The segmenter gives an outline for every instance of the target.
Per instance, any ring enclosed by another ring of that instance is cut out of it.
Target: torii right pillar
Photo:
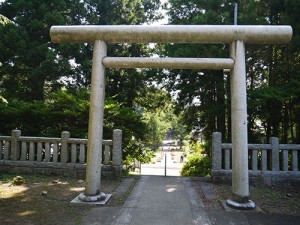
[[[246,85],[246,76],[245,53],[245,44],[243,41],[237,40],[230,45],[230,55],[235,61],[234,67],[230,74],[231,96],[231,104],[232,148],[232,195],[231,199],[228,199],[226,203],[231,207],[241,209],[255,209],[255,203],[249,199],[249,186],[248,163],[248,150],[247,117],[247,108]]]

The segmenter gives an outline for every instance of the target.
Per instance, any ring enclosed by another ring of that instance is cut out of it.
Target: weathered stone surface
[[[273,172],[274,171],[278,171],[279,169],[279,139],[276,137],[270,137],[269,141],[271,144],[272,152],[271,150],[272,157],[271,155],[272,159],[272,164],[271,164]]]
[[[116,188],[117,189],[113,192],[117,194],[122,194],[128,191],[132,184],[134,180],[134,178],[125,178],[122,182],[122,184]]]
[[[107,45],[104,41],[100,40],[95,40],[94,44],[93,55],[93,60],[91,82],[90,107],[89,114],[88,137],[87,163],[86,174],[86,185],[85,194],[89,196],[94,195],[100,192],[101,176],[102,149],[103,133],[103,120],[104,110],[105,88],[105,68],[102,62],[107,53]]]
[[[86,161],[86,144],[81,143],[80,146],[79,159],[79,163],[84,164]]]
[[[0,140],[0,160],[4,159],[3,158],[2,153],[3,155],[3,149],[2,151],[3,147],[3,142],[4,141]]]
[[[297,150],[293,150],[292,153],[292,170],[294,171],[298,171],[298,151]]]
[[[249,179],[250,185],[256,186],[257,185],[263,185],[281,187],[299,187],[300,183],[300,173],[297,171],[249,171]],[[227,184],[231,182],[231,175],[232,171],[230,170],[213,170],[211,171],[212,177],[212,181],[217,184],[220,183],[225,183]]]
[[[9,160],[10,159],[11,149],[10,147],[11,143],[10,141],[6,141],[4,146],[4,150],[3,155],[4,155],[3,159],[5,160]]]
[[[76,175],[75,173],[76,178],[83,179],[85,179],[86,175],[86,170],[85,169],[81,170],[80,169],[76,169]]]
[[[237,209],[244,210],[251,210],[255,208],[256,206],[254,202],[250,200],[249,200],[245,202],[239,202],[229,199],[226,202],[226,204],[230,207]]]
[[[34,173],[34,168],[32,167],[23,167],[19,166],[21,167],[15,167],[11,168],[11,172],[15,173],[19,173],[30,174]]]
[[[77,144],[76,143],[72,143],[71,146],[71,163],[76,163],[77,161]]]
[[[61,156],[61,161],[62,163],[66,163],[69,162],[69,154],[70,156],[69,151],[68,140],[70,137],[70,133],[66,131],[63,131],[61,135],[61,152],[60,150]]]
[[[249,196],[249,188],[248,165],[248,145],[247,122],[247,110],[246,77],[245,52],[245,41],[238,40],[231,44],[230,49],[230,55],[235,61],[234,69],[230,72],[230,82],[231,104],[231,118],[235,118],[231,120],[232,151],[232,155],[235,157],[232,157],[232,191],[234,195],[243,196]]]
[[[80,26],[52,26],[50,30],[50,34],[52,42],[82,43],[87,42],[92,43],[96,40],[102,40],[109,43],[191,43],[232,43],[233,41],[240,40],[250,44],[261,44],[282,43],[286,43],[290,41],[292,36],[292,28],[289,26],[264,26],[242,25],[237,26],[231,25],[178,25],[156,26],[130,25],[112,25],[108,26],[90,25],[82,25]]]
[[[64,169],[63,172],[63,176],[70,177],[75,177],[76,175],[76,171],[73,169]]]
[[[19,144],[18,139],[21,135],[21,131],[19,130],[13,130],[11,134],[12,138],[11,136],[11,160],[18,160],[20,156],[20,142]]]
[[[57,143],[61,142],[61,138],[56,138],[40,137],[34,137],[26,136],[22,136],[18,138],[19,141],[32,142],[42,142]]]
[[[113,158],[112,156],[113,164],[114,166],[118,166],[121,165],[122,155],[122,131],[118,129],[115,129],[113,132]]]
[[[3,173],[11,172],[11,167],[9,166],[2,166],[1,164],[0,169],[0,171]]]
[[[76,163],[75,165],[74,163],[74,167],[77,171],[78,170],[86,169],[86,164],[80,164]]]
[[[104,152],[104,164],[107,165],[109,164],[111,154],[110,151],[110,146],[109,145],[105,145]]]
[[[20,172],[29,174],[32,173],[51,175],[62,175],[70,177],[74,177],[84,179],[86,176],[86,166],[87,165],[83,164],[63,163],[43,162],[17,161],[0,160],[0,172],[16,172],[16,173]],[[103,165],[101,177],[105,179],[119,179],[121,176],[121,172],[122,166],[117,166]]]
[[[165,69],[163,68],[174,69],[211,69],[218,70],[229,69],[233,69],[234,61],[229,58],[157,58],[135,57],[131,57],[127,58],[123,57],[104,57],[103,62],[106,68],[160,68]]]
[[[222,150],[221,146],[222,142],[222,136],[220,132],[214,132],[212,135],[212,150],[213,148],[212,155],[212,169],[219,170],[221,169],[222,161]]]
[[[216,191],[214,189],[212,184],[208,182],[200,181],[198,183],[200,187],[201,191],[206,199],[211,200],[217,199],[218,197]]]
[[[27,160],[27,142],[22,142],[21,147],[21,156],[20,160],[23,161]]]
[[[94,196],[86,196],[86,195],[82,193],[70,202],[72,203],[70,204],[80,204],[97,205],[105,205],[109,200],[112,196],[112,194],[107,194],[101,193],[100,195]]]
[[[33,167],[35,162],[25,161],[15,161],[3,160],[3,164],[6,165],[13,167]]]

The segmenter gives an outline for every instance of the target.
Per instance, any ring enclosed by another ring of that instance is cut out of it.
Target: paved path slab
[[[223,209],[219,210],[207,210],[199,197],[199,193],[195,190],[192,178],[180,177],[148,176],[141,176],[140,180],[136,183],[130,194],[122,207],[111,207],[107,206],[101,207],[96,207],[91,210],[85,218],[83,224],[86,225],[172,225],[260,225],[289,225],[300,224],[300,216],[278,215],[270,215],[259,212],[239,211],[232,211],[228,212]],[[209,198],[216,194],[209,190],[210,185],[203,184],[199,187],[204,189],[202,191],[207,192],[207,197]],[[130,180],[123,184],[129,186]]]
[[[142,176],[129,195],[123,206],[118,208],[114,207],[108,207],[94,208],[86,217],[83,224],[118,225],[199,225],[210,225],[208,218],[205,213],[201,208],[203,204],[195,190],[191,180],[189,178],[177,177],[151,176]]]

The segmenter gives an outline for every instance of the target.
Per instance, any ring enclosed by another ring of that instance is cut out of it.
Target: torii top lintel
[[[215,44],[222,43],[229,44],[234,41],[239,40],[249,44],[281,44],[288,43],[292,37],[292,30],[291,26],[279,25],[280,26],[264,25],[167,25],[155,26],[133,25],[79,25],[77,26],[52,26],[50,31],[51,41],[58,43],[92,43],[97,40],[102,40],[108,43],[196,43]]]

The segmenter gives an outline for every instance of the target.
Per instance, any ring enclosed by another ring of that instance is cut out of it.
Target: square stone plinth
[[[225,210],[225,211],[232,212],[262,212],[261,208],[260,207],[256,205],[257,206],[253,209],[248,210],[242,209],[235,209],[230,207],[226,204],[226,200],[220,200],[220,201],[222,205]]]
[[[85,202],[78,199],[78,196],[71,201],[70,204],[80,204],[95,205],[105,205],[110,199],[112,195],[113,194],[105,194],[105,199],[101,201],[89,202]]]

